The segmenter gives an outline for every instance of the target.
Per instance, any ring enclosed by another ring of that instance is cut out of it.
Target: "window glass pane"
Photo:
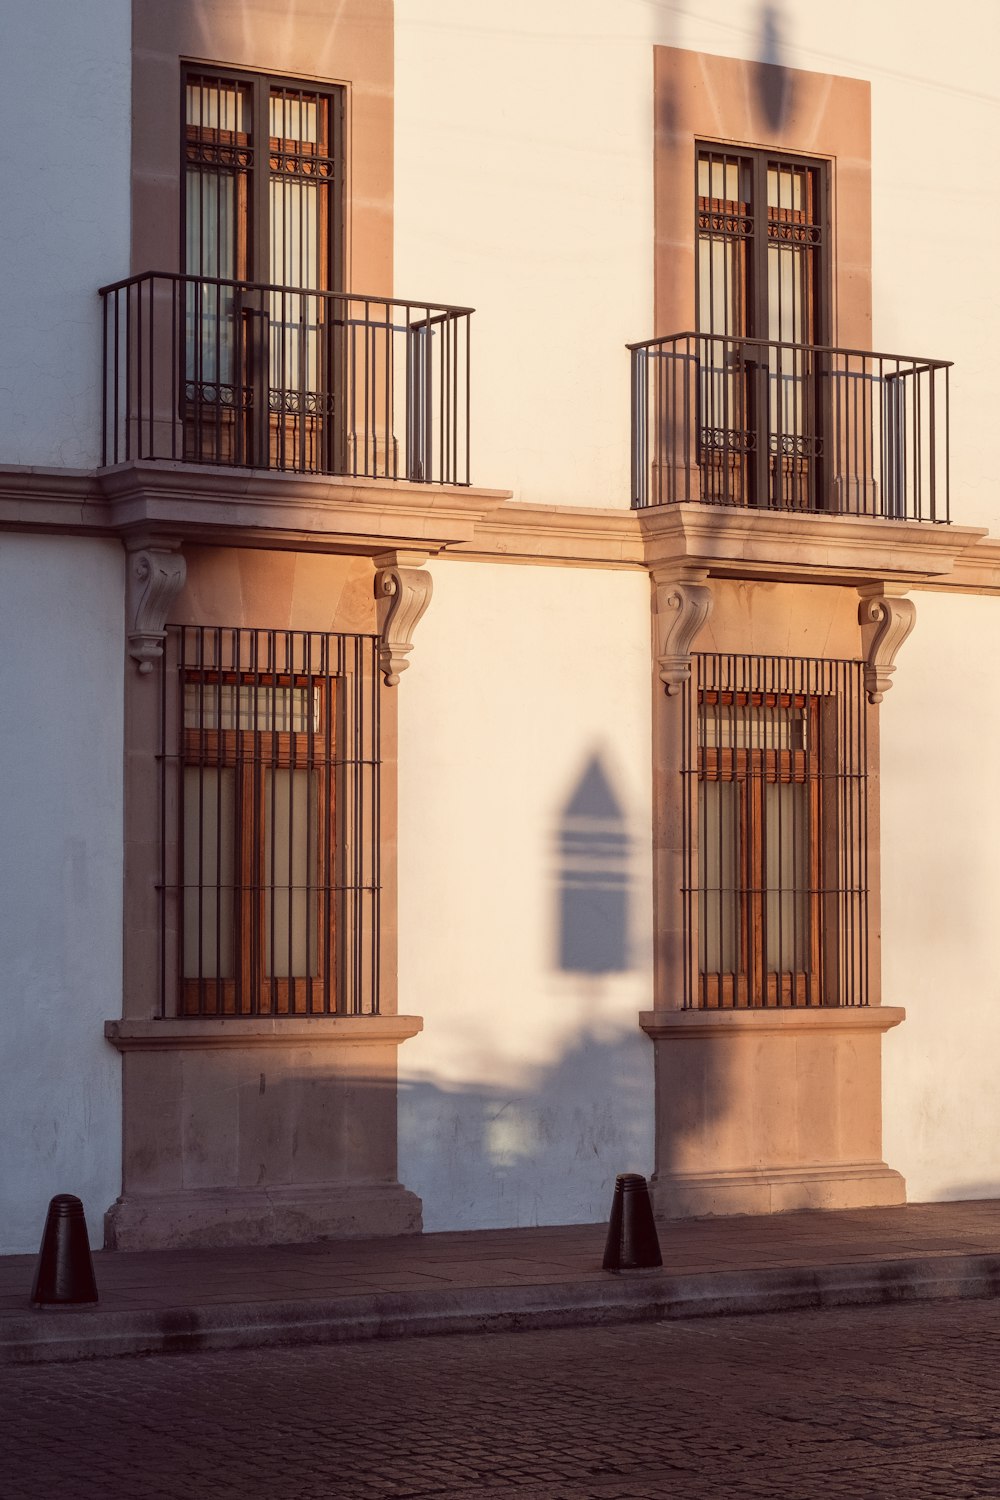
[[[272,180],[270,187],[271,280],[287,286],[320,289],[326,276],[319,257],[319,196],[328,190],[317,183],[292,178]],[[283,291],[270,293],[270,385],[273,390],[314,392],[320,387],[320,319],[325,306],[320,298]]]
[[[186,266],[189,273],[231,279],[236,276],[236,226],[235,217],[236,185],[233,177],[215,172],[206,171],[186,174]]]
[[[242,87],[208,79],[191,79],[186,86],[186,123],[203,132],[248,134],[250,109],[247,90]]]
[[[765,856],[765,943],[764,964],[767,972],[806,972],[810,966],[809,918],[810,848],[809,785],[803,782],[769,783],[764,786]]]
[[[734,782],[704,781],[699,788],[699,884],[702,894],[699,913],[700,967],[703,973],[736,973],[741,971],[739,876],[742,856],[740,822],[740,787]]]
[[[803,212],[806,207],[807,169],[792,167],[784,167],[770,166],[767,171],[767,202],[769,208],[773,207],[784,211]]]
[[[276,977],[303,977],[317,974],[319,895],[316,887],[317,865],[318,778],[314,771],[299,769],[275,769],[264,772],[264,898],[263,905],[265,974]]]
[[[233,287],[189,281],[185,287],[185,379],[203,386],[220,384],[231,388],[235,383],[237,338],[235,297]],[[211,182],[213,174],[194,174],[187,177],[186,253],[188,270],[194,274],[233,280],[236,276],[236,234],[233,216],[233,181],[224,178]],[[199,391],[200,398],[216,399],[215,393]]]
[[[738,158],[730,158],[703,151],[698,157],[697,166],[698,193],[701,198],[720,200],[732,203],[747,203],[749,196],[749,174],[745,165]]]
[[[770,243],[768,247],[768,339],[789,342],[808,342],[808,282],[811,252],[808,248]]]
[[[803,750],[807,748],[807,716],[804,708],[764,704],[735,706],[724,703],[720,705],[706,704],[702,706],[699,721],[699,745],[708,748],[764,750]]]
[[[235,774],[234,770],[187,766],[183,774],[183,974],[185,978],[232,978],[234,973],[234,948]]]
[[[743,312],[743,277],[744,247],[740,241],[703,236],[698,239],[698,305],[697,310],[698,328],[704,332],[722,336],[735,336],[744,333]],[[725,353],[723,346],[710,346],[716,348],[714,359],[721,364]]]
[[[320,695],[318,689],[304,686],[219,683],[186,683],[184,689],[184,728],[205,730],[309,733],[318,731],[320,724]]]
[[[273,282],[289,287],[320,288],[319,269],[319,195],[326,192],[325,186],[315,182],[290,178],[272,180],[270,186],[270,236],[271,278]]]
[[[270,99],[270,134],[271,138],[317,143],[319,139],[320,111],[325,102],[291,91],[272,91]]]

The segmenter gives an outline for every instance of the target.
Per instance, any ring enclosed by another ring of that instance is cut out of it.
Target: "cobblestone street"
[[[0,1404],[4,1413],[3,1500],[161,1500],[266,1496],[270,1500],[386,1500],[390,1497],[445,1497],[449,1500],[644,1500],[749,1497],[890,1497],[907,1500],[953,1500],[1000,1495],[1000,1301],[969,1301],[560,1331],[431,1338],[330,1347],[161,1356],[8,1369],[0,1372]]]

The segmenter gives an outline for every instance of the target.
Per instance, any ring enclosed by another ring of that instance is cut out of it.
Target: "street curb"
[[[326,1299],[250,1302],[138,1312],[96,1308],[50,1308],[0,1317],[0,1366],[145,1354],[275,1347],[460,1333],[583,1326],[931,1300],[995,1297],[1000,1293],[1000,1255],[967,1254],[813,1267],[790,1267],[720,1272],[607,1277],[605,1281],[357,1295]]]

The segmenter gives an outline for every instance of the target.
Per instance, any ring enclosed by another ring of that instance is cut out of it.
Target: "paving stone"
[[[0,1490],[5,1500],[229,1500],[331,1500],[768,1500],[995,1500],[1000,1493],[1000,1303],[985,1301],[779,1314],[701,1322],[407,1340],[403,1342],[142,1357],[0,1370],[0,1399],[5,1435]]]

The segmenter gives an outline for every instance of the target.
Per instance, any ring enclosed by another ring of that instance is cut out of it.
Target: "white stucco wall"
[[[1000,232],[995,156],[1000,8],[991,0],[959,0],[944,13],[930,0],[815,0],[810,5],[733,0],[692,7],[655,0],[516,0],[498,7],[457,0],[396,0],[395,284],[398,293],[472,305],[474,346],[473,463],[476,482],[513,487],[515,499],[609,505],[628,504],[629,373],[624,343],[653,336],[652,45],[662,44],[868,79],[872,84],[874,349],[956,361],[952,381],[952,453],[956,519],[1000,529],[1000,498],[988,483],[994,354],[1000,339],[1000,302],[994,294],[994,248]]]
[[[48,1199],[59,1191],[77,1194],[87,1207],[92,1245],[103,1243],[102,1215],[120,1191],[120,1058],[103,1038],[103,1021],[120,1013],[122,892],[122,599],[124,554],[118,543],[0,534],[0,761],[0,976],[0,1055],[4,1063],[0,1096],[0,1253],[37,1252]]]
[[[928,0],[824,0],[808,6],[740,0],[692,8],[659,0],[518,0],[499,9],[452,0],[396,0],[396,292],[474,305],[474,478],[535,502],[627,504],[628,368],[623,343],[652,334],[652,45],[658,43],[868,79],[872,88],[874,349],[951,359],[952,518],[1000,531],[1000,492],[992,481],[993,363],[1000,336],[993,249],[1000,230],[1000,196],[983,190],[994,181],[1000,11],[991,0],[957,0],[946,16]],[[603,1208],[582,1165],[558,1188],[543,1159],[543,1136],[574,1157],[593,1126],[571,1118],[574,1087],[556,1063],[588,1029],[578,1010],[588,989],[545,965],[552,905],[536,849],[593,719],[613,727],[619,763],[645,766],[647,746],[645,599],[635,601],[634,710],[612,713],[625,682],[588,675],[539,672],[538,634],[558,650],[554,598],[579,620],[605,609],[602,652],[624,627],[616,600],[638,581],[578,571],[492,570],[437,568],[438,596],[425,622],[403,703],[403,1005],[427,1016],[427,1035],[404,1049],[403,1177],[425,1196],[430,1227],[586,1217]],[[919,595],[920,619],[884,708],[883,827],[885,997],[908,1008],[908,1023],[886,1039],[886,1152],[917,1198],[1000,1191],[992,1150],[1000,1127],[997,898],[1000,802],[985,748],[998,742],[996,700],[968,640],[990,640],[1000,625],[1000,600]],[[602,980],[604,1010],[628,1031],[643,976]],[[525,672],[539,732],[528,746],[510,730]],[[430,889],[406,876],[445,841]],[[551,1121],[538,1106],[556,1078]],[[637,900],[648,901],[645,870],[637,867]],[[479,663],[483,640],[490,640],[487,683]],[[490,767],[491,797],[482,799],[483,766]],[[434,910],[455,915],[441,935]],[[645,836],[635,789],[635,830]]]
[[[721,0],[694,9],[657,0],[513,0],[501,7],[460,0],[396,0],[395,293],[474,305],[473,477],[534,502],[625,506],[628,493],[628,341],[652,334],[652,45],[659,43],[868,78],[873,85],[874,347],[952,359],[953,518],[1000,528],[1000,492],[992,481],[994,363],[1000,320],[994,286],[1000,203],[994,184],[999,10],[992,0],[955,0],[945,16],[927,0],[819,0],[810,6]],[[400,1177],[423,1197],[428,1229],[603,1218],[615,1171],[652,1169],[652,1058],[635,1016],[650,1003],[649,585],[636,573],[432,563],[437,591],[401,689],[400,1001],[427,1029],[401,1050]],[[121,553],[116,544],[0,536],[0,618],[9,647],[0,663],[3,881],[0,1142],[0,1251],[35,1249],[47,1197],[67,1189],[85,1197],[94,1234],[119,1185],[119,1060],[102,1039],[103,1019],[119,1012],[121,931]],[[920,619],[883,710],[883,878],[885,999],[906,1005],[910,1019],[886,1041],[886,1154],[917,1198],[999,1191],[995,1062],[1000,1055],[996,921],[1000,802],[988,756],[999,713],[987,643],[1000,625],[1000,600],[920,595]],[[129,0],[6,0],[1,101],[4,276],[0,290],[0,464],[92,466],[99,457],[100,305],[95,291],[129,268]],[[605,900],[623,857],[623,901]]]
[[[0,203],[2,207],[3,276],[0,280],[0,464],[92,466],[100,459],[101,308],[97,288],[129,274],[131,16],[130,0],[34,0],[28,5],[6,0],[0,6],[2,45],[0,101]]]
[[[649,594],[645,576],[631,573],[444,562],[432,565],[435,597],[419,628],[419,644],[400,686],[400,1008],[424,1016],[424,1032],[400,1050],[400,1178],[423,1198],[426,1229],[597,1221],[606,1217],[616,1172],[652,1170],[652,1048],[637,1026],[637,1013],[651,1003]]]
[[[1000,636],[1000,600],[994,598],[917,593],[918,623],[900,655],[894,682],[882,708],[882,883],[885,1001],[905,1006],[908,1018],[884,1042],[885,1159],[905,1175],[911,1201],[1000,1195],[1000,785],[994,762],[1000,740],[1000,670],[990,644]]]
[[[497,7],[456,0],[396,0],[395,285],[398,293],[473,306],[473,464],[474,482],[512,488],[518,501],[628,506],[629,366],[625,343],[652,336],[651,52],[641,9],[596,0],[514,0]]]

